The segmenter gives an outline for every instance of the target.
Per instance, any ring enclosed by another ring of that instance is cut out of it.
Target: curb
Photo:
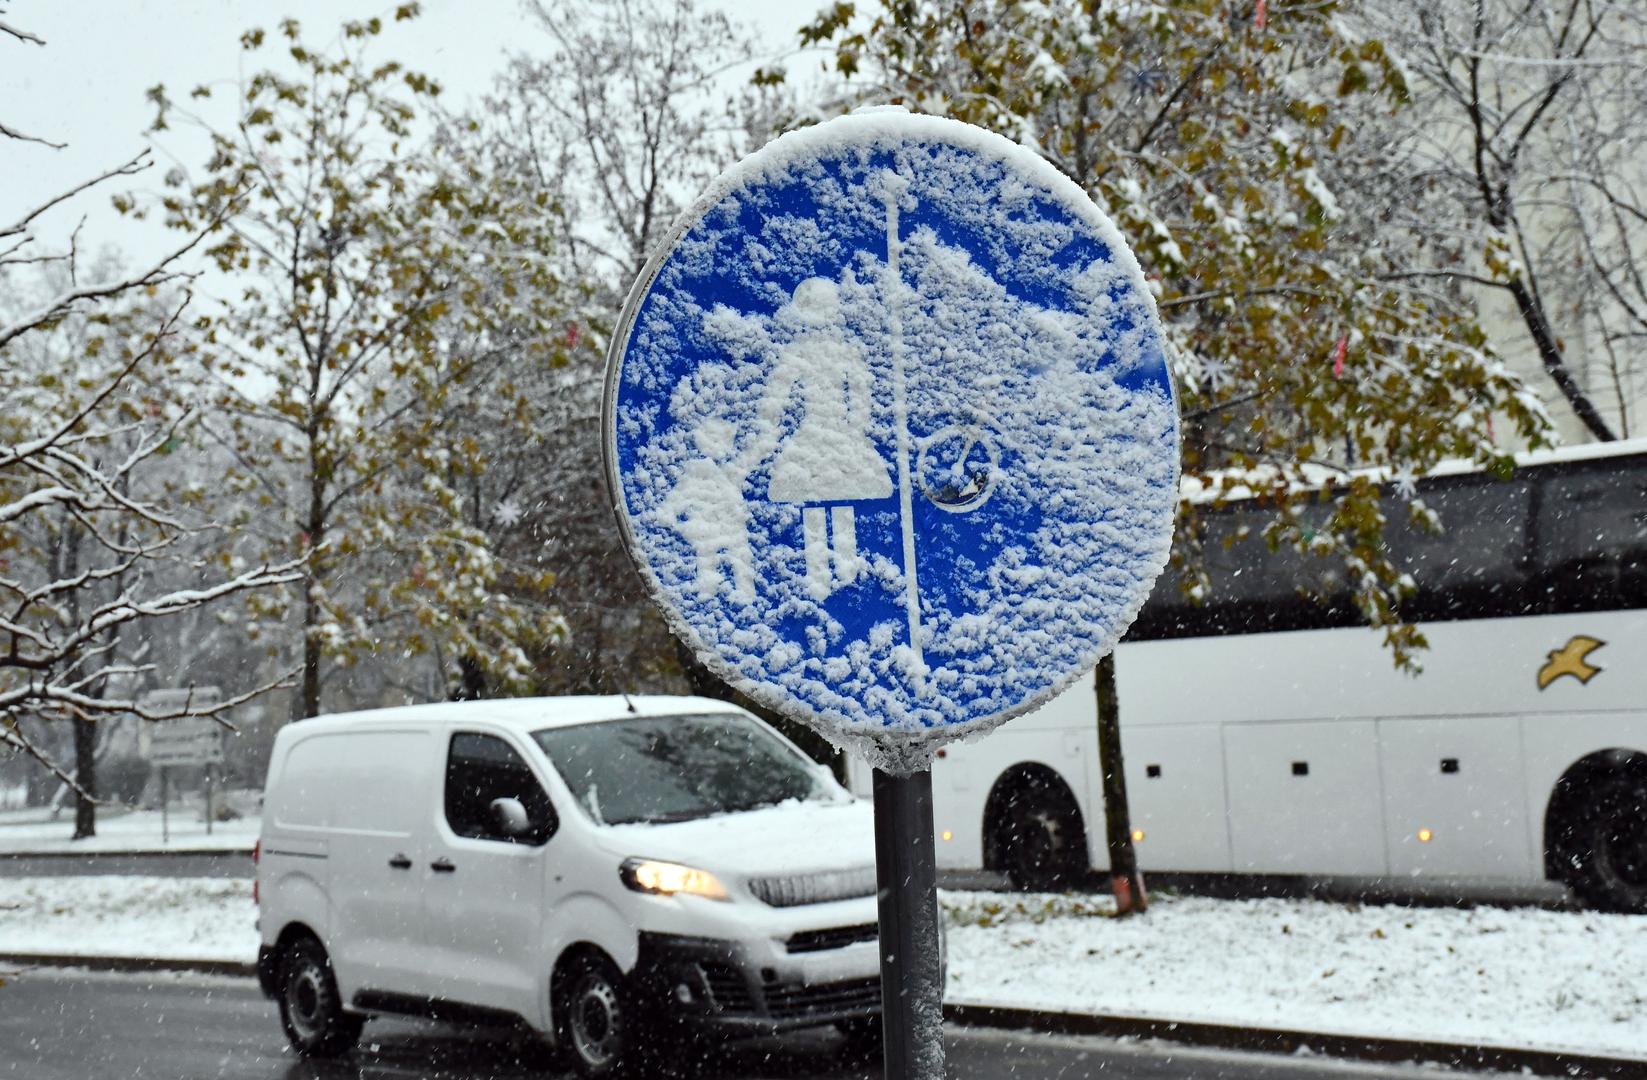
[[[68,850],[23,851],[17,850],[0,851],[0,861],[31,859],[73,859],[89,861],[109,859],[163,857],[189,857],[193,856],[210,857],[243,856],[249,861],[252,854],[252,847],[214,847],[210,848],[169,848],[82,851]]]
[[[13,965],[24,970],[36,967],[64,967],[113,972],[147,972],[164,971],[252,977],[256,975],[256,963],[219,960],[158,958],[19,953],[0,953],[0,964]]]
[[[1647,1073],[1647,1059],[1632,1059],[1558,1051],[1544,1051],[1385,1037],[1331,1034],[1285,1029],[1243,1027],[1224,1024],[1105,1015],[1079,1014],[990,1006],[945,1004],[945,1020],[966,1026],[1032,1030],[1041,1033],[1160,1039],[1194,1046],[1288,1054],[1310,1049],[1326,1057],[1391,1062],[1425,1062],[1486,1071],[1526,1071],[1539,1075],[1571,1077],[1639,1077]]]
[[[992,1006],[945,1004],[945,1020],[962,1026],[1033,1031],[1038,1033],[1160,1039],[1192,1046],[1289,1054],[1308,1049],[1327,1057],[1388,1062],[1426,1062],[1487,1071],[1526,1071],[1543,1076],[1614,1078],[1640,1077],[1647,1069],[1647,1059],[1631,1059],[1558,1051],[1544,1051],[1394,1038],[1332,1034],[1293,1030],[1108,1015],[1080,1014]],[[100,971],[127,972],[174,971],[255,978],[256,964],[238,961],[14,953],[0,953],[0,963],[23,967],[69,967]]]

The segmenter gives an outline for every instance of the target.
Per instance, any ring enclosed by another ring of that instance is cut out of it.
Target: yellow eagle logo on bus
[[[1596,649],[1606,645],[1603,641],[1584,635],[1575,635],[1562,648],[1548,652],[1548,661],[1542,666],[1537,675],[1538,688],[1542,691],[1558,678],[1569,675],[1577,679],[1581,684],[1585,684],[1603,669],[1588,663],[1586,657]]]

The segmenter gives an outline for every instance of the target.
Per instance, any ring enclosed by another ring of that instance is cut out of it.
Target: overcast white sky
[[[0,0],[0,20],[46,39],[46,47],[29,46],[0,34],[0,119],[21,132],[69,144],[64,150],[0,140],[0,222],[11,222],[43,200],[131,157],[148,144],[144,132],[153,116],[143,91],[162,82],[180,99],[197,84],[235,85],[245,59],[237,40],[252,25],[269,29],[289,14],[303,23],[312,41],[327,41],[342,21],[392,13],[391,0]],[[424,0],[421,18],[386,29],[382,53],[435,77],[445,88],[446,100],[458,105],[486,91],[508,50],[533,51],[543,37],[514,0]],[[121,223],[107,207],[113,191],[157,189],[159,174],[175,160],[197,168],[204,155],[204,140],[183,131],[166,132],[155,145],[158,167],[138,182],[115,182],[76,201],[71,214],[57,214],[43,231],[46,237],[64,237],[83,213],[89,215],[85,236],[95,244],[115,243],[134,259],[157,257],[172,240],[155,229]],[[821,0],[699,0],[705,7],[718,6],[757,29],[774,54],[793,47],[795,31],[821,6]]]

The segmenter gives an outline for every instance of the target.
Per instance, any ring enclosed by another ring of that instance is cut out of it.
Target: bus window
[[[1388,541],[1396,562],[1416,579],[1421,593],[1403,611],[1415,620],[1447,620],[1474,617],[1517,603],[1524,590],[1532,484],[1526,479],[1499,480],[1481,475],[1441,482],[1422,493],[1423,502],[1440,517],[1441,531],[1431,532],[1411,523],[1404,504],[1390,499],[1386,507]]]
[[[1624,470],[1609,462],[1610,467],[1574,469],[1550,474],[1540,493],[1536,538],[1538,583],[1552,613],[1639,606],[1647,602],[1647,465]]]

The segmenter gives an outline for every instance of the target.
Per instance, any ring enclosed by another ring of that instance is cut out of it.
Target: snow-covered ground
[[[172,804],[169,825],[169,840],[163,840],[162,816],[159,810],[101,810],[98,816],[96,837],[71,841],[74,825],[72,808],[63,809],[54,820],[48,811],[36,808],[0,812],[0,853],[41,852],[108,853],[177,850],[251,850],[258,836],[260,819],[251,815],[234,820],[214,822],[209,836],[200,805]]]
[[[1143,918],[1116,920],[1108,898],[945,892],[942,898],[950,930],[947,1002],[1127,1016],[1640,1057],[1647,1050],[1647,918],[1521,908],[1413,908],[1294,899],[1230,900],[1160,895]]]
[[[0,952],[243,961],[254,961],[258,943],[250,881],[244,879],[188,878],[137,876],[0,878]]]
[[[1647,918],[1525,909],[1410,908],[1291,899],[1235,900],[1160,896],[1143,919],[1115,920],[1107,898],[944,891],[942,898],[949,926],[949,1002],[1131,1016],[1638,1057],[1647,1047]],[[258,944],[248,881],[107,876],[74,878],[0,878],[0,951],[252,961]]]

